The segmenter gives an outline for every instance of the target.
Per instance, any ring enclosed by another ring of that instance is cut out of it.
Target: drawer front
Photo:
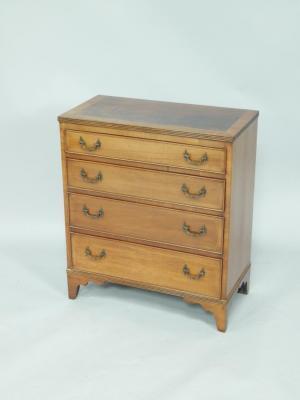
[[[102,232],[106,232],[127,237],[143,239],[155,242],[168,244],[200,250],[204,250],[218,253],[222,253],[223,231],[223,218],[191,212],[181,211],[171,209],[121,201],[77,194],[69,194],[70,216],[70,224],[75,227],[88,228]]]
[[[225,151],[222,149],[218,149],[195,146],[189,146],[164,142],[160,142],[144,139],[127,138],[104,134],[91,133],[76,131],[67,131],[66,136],[66,150],[73,153],[84,154],[91,156],[109,158],[116,160],[122,160],[133,161],[150,164],[169,166],[197,171],[205,171],[215,173],[225,173]]]
[[[224,181],[215,179],[195,177],[167,172],[159,172],[92,162],[87,162],[79,160],[69,160],[67,165],[68,173],[68,183],[71,187],[91,190],[104,193],[129,196],[133,198],[145,199],[166,202],[173,204],[181,204],[196,207],[215,210],[222,211],[224,207]]]
[[[112,276],[146,284],[151,284],[166,288],[170,288],[213,297],[219,297],[220,293],[221,269],[221,260],[153,247],[128,243],[120,241],[76,234],[72,234],[72,251],[73,265],[81,270]]]

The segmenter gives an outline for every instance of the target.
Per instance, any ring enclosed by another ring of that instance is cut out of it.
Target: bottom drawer
[[[181,252],[157,248],[104,238],[78,234],[71,234],[73,267],[82,270],[130,280],[131,281],[154,285],[166,288],[179,290],[212,297],[219,297],[221,284],[221,268],[222,264],[221,260],[212,258],[189,254]]]

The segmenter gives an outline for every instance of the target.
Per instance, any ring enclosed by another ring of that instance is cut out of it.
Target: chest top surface
[[[230,142],[258,116],[258,111],[197,105],[178,103],[125,98],[99,95],[59,116],[58,118],[60,122],[66,122],[92,125],[97,126],[106,126],[115,127],[120,129],[143,130],[150,132],[166,134],[171,133],[175,135],[201,139],[206,138]]]

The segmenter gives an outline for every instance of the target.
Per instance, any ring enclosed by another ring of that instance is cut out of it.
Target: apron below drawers
[[[223,211],[224,207],[224,202],[225,182],[222,180],[172,173],[147,170],[129,167],[117,166],[96,162],[90,162],[79,160],[68,160],[67,166],[68,176],[68,185],[73,188],[83,189],[103,193],[125,196],[132,199],[144,199],[157,202],[168,203],[171,207],[181,205],[197,208],[208,209],[219,211]]]
[[[152,242],[148,244],[173,245],[182,248],[187,248],[195,250],[201,250],[221,254],[223,241],[223,217],[218,217],[197,213],[147,205],[93,196],[88,196],[80,194],[70,193],[69,198],[70,222],[70,226],[86,229],[90,229],[102,233],[106,232],[126,238],[146,240]]]
[[[126,280],[162,287],[166,289],[173,289],[195,294],[218,298],[220,297],[221,277],[221,268],[222,264],[221,260],[186,253],[130,243],[109,239],[72,233],[71,237],[73,268],[88,272],[97,273],[110,277],[115,277]]]

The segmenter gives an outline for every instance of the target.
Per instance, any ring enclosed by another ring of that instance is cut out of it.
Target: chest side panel
[[[227,261],[225,264],[226,280],[223,284],[226,295],[228,295],[241,275],[251,263],[251,259],[250,255],[251,251],[252,220],[253,208],[254,183],[256,151],[257,125],[257,119],[232,143],[231,169],[230,186],[231,187],[229,211],[228,254],[226,255]]]

